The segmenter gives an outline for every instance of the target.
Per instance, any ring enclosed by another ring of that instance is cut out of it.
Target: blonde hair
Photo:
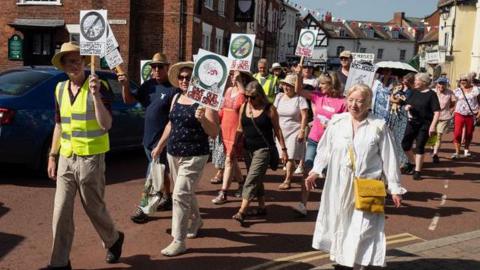
[[[340,79],[339,81],[338,77],[335,72],[322,72],[318,78],[319,83],[324,83],[329,84],[331,88],[329,89],[328,94],[330,96],[334,97],[338,97],[342,95]]]
[[[366,104],[368,108],[371,108],[372,104],[373,93],[371,89],[368,85],[364,84],[354,84],[347,92],[346,98],[347,96],[347,98],[352,94],[357,91],[359,91],[365,99]]]

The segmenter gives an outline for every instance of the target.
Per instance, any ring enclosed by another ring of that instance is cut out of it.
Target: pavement
[[[480,270],[480,230],[459,234],[428,241],[413,244],[387,251],[387,268],[370,267],[369,269],[408,270]],[[315,270],[325,270],[334,268],[334,264],[330,263],[312,269]]]

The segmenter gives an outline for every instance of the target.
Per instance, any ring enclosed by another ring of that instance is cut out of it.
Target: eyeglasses
[[[177,79],[180,81],[181,81],[185,80],[190,81],[191,76],[188,76],[178,75]]]
[[[331,77],[331,76],[329,72],[322,72],[321,74],[325,76],[326,77],[332,78]]]
[[[77,65],[81,64],[81,63],[83,59],[84,58],[79,58],[81,59],[62,59],[62,64],[67,65],[65,64],[72,65]]]
[[[340,57],[340,61],[346,61],[350,59],[346,57]]]
[[[257,98],[257,95],[245,95],[246,100],[247,99],[254,100]]]
[[[159,69],[163,69],[164,65],[162,64],[151,64],[151,68],[154,69],[158,68]]]

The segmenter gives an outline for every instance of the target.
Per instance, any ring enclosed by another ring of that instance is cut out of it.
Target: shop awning
[[[29,28],[33,27],[50,28],[62,27],[66,24],[64,20],[52,19],[21,19],[17,18],[12,22],[8,24],[11,26],[17,28]]]

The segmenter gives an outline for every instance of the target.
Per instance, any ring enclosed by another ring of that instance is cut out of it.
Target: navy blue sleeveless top
[[[195,112],[199,105],[199,104],[184,105],[177,102],[178,98],[176,98],[172,109],[169,115],[171,126],[171,131],[167,145],[167,151],[170,155],[175,156],[184,157],[205,155],[209,155],[209,147],[208,136],[204,131],[199,121],[195,117]]]
[[[246,115],[247,108],[244,108],[241,118],[241,122],[244,134],[244,147],[249,151],[254,151],[263,148],[267,148],[270,146],[276,147],[275,146],[273,135],[273,126],[270,118],[268,114],[271,104],[267,105],[259,116],[253,118],[257,127],[262,133],[265,139],[262,138],[262,136],[254,126],[250,117]],[[265,141],[266,139],[268,143],[268,146]]]

